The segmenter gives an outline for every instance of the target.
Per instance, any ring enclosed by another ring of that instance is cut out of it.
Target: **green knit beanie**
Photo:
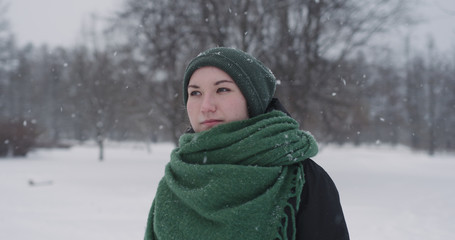
[[[183,96],[185,107],[188,99],[188,94],[187,90],[189,81],[193,73],[198,69],[205,66],[211,66],[219,68],[225,72],[234,80],[241,91],[247,102],[249,117],[253,117],[261,114],[265,112],[275,92],[276,86],[276,80],[272,72],[261,62],[252,56],[238,49],[222,47],[217,47],[205,51],[201,53],[190,62],[185,72],[184,77]]]

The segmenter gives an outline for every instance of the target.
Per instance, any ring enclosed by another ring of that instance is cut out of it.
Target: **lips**
[[[204,124],[217,123],[222,122],[222,120],[210,119],[208,120],[206,120],[201,123]]]
[[[222,123],[222,120],[212,119],[208,119],[210,120],[206,120],[202,122],[201,123],[201,124],[207,126],[207,127],[211,127],[216,125]]]

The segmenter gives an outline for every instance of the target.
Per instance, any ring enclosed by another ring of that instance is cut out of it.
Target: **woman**
[[[160,183],[149,215],[145,239],[177,239],[181,240],[196,239],[245,239],[249,240],[256,239],[349,239],[347,230],[336,187],[325,171],[309,158],[317,154],[317,144],[311,135],[298,129],[298,124],[273,97],[276,85],[276,80],[271,71],[255,58],[242,51],[231,48],[214,48],[201,53],[189,63],[184,76],[183,95],[191,127],[179,140],[179,147],[173,150],[170,161],[165,170],[165,174]]]

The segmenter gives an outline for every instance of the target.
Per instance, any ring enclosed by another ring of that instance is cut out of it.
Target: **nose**
[[[214,97],[210,94],[205,94],[203,97],[201,107],[201,112],[212,112],[216,111],[216,101]]]

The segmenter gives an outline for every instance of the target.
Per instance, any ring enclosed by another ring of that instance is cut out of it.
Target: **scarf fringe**
[[[278,240],[296,240],[296,213],[298,212],[304,183],[304,175],[303,166],[300,162],[297,167],[294,171],[294,176],[292,180],[292,184],[289,190],[289,197],[285,205],[282,210],[283,216],[280,222],[278,229],[278,233],[275,239]],[[292,224],[292,235],[290,239],[288,235],[288,231],[289,223]],[[293,198],[297,199],[295,200],[295,206],[288,201]],[[287,207],[289,209],[289,213],[285,212]]]

